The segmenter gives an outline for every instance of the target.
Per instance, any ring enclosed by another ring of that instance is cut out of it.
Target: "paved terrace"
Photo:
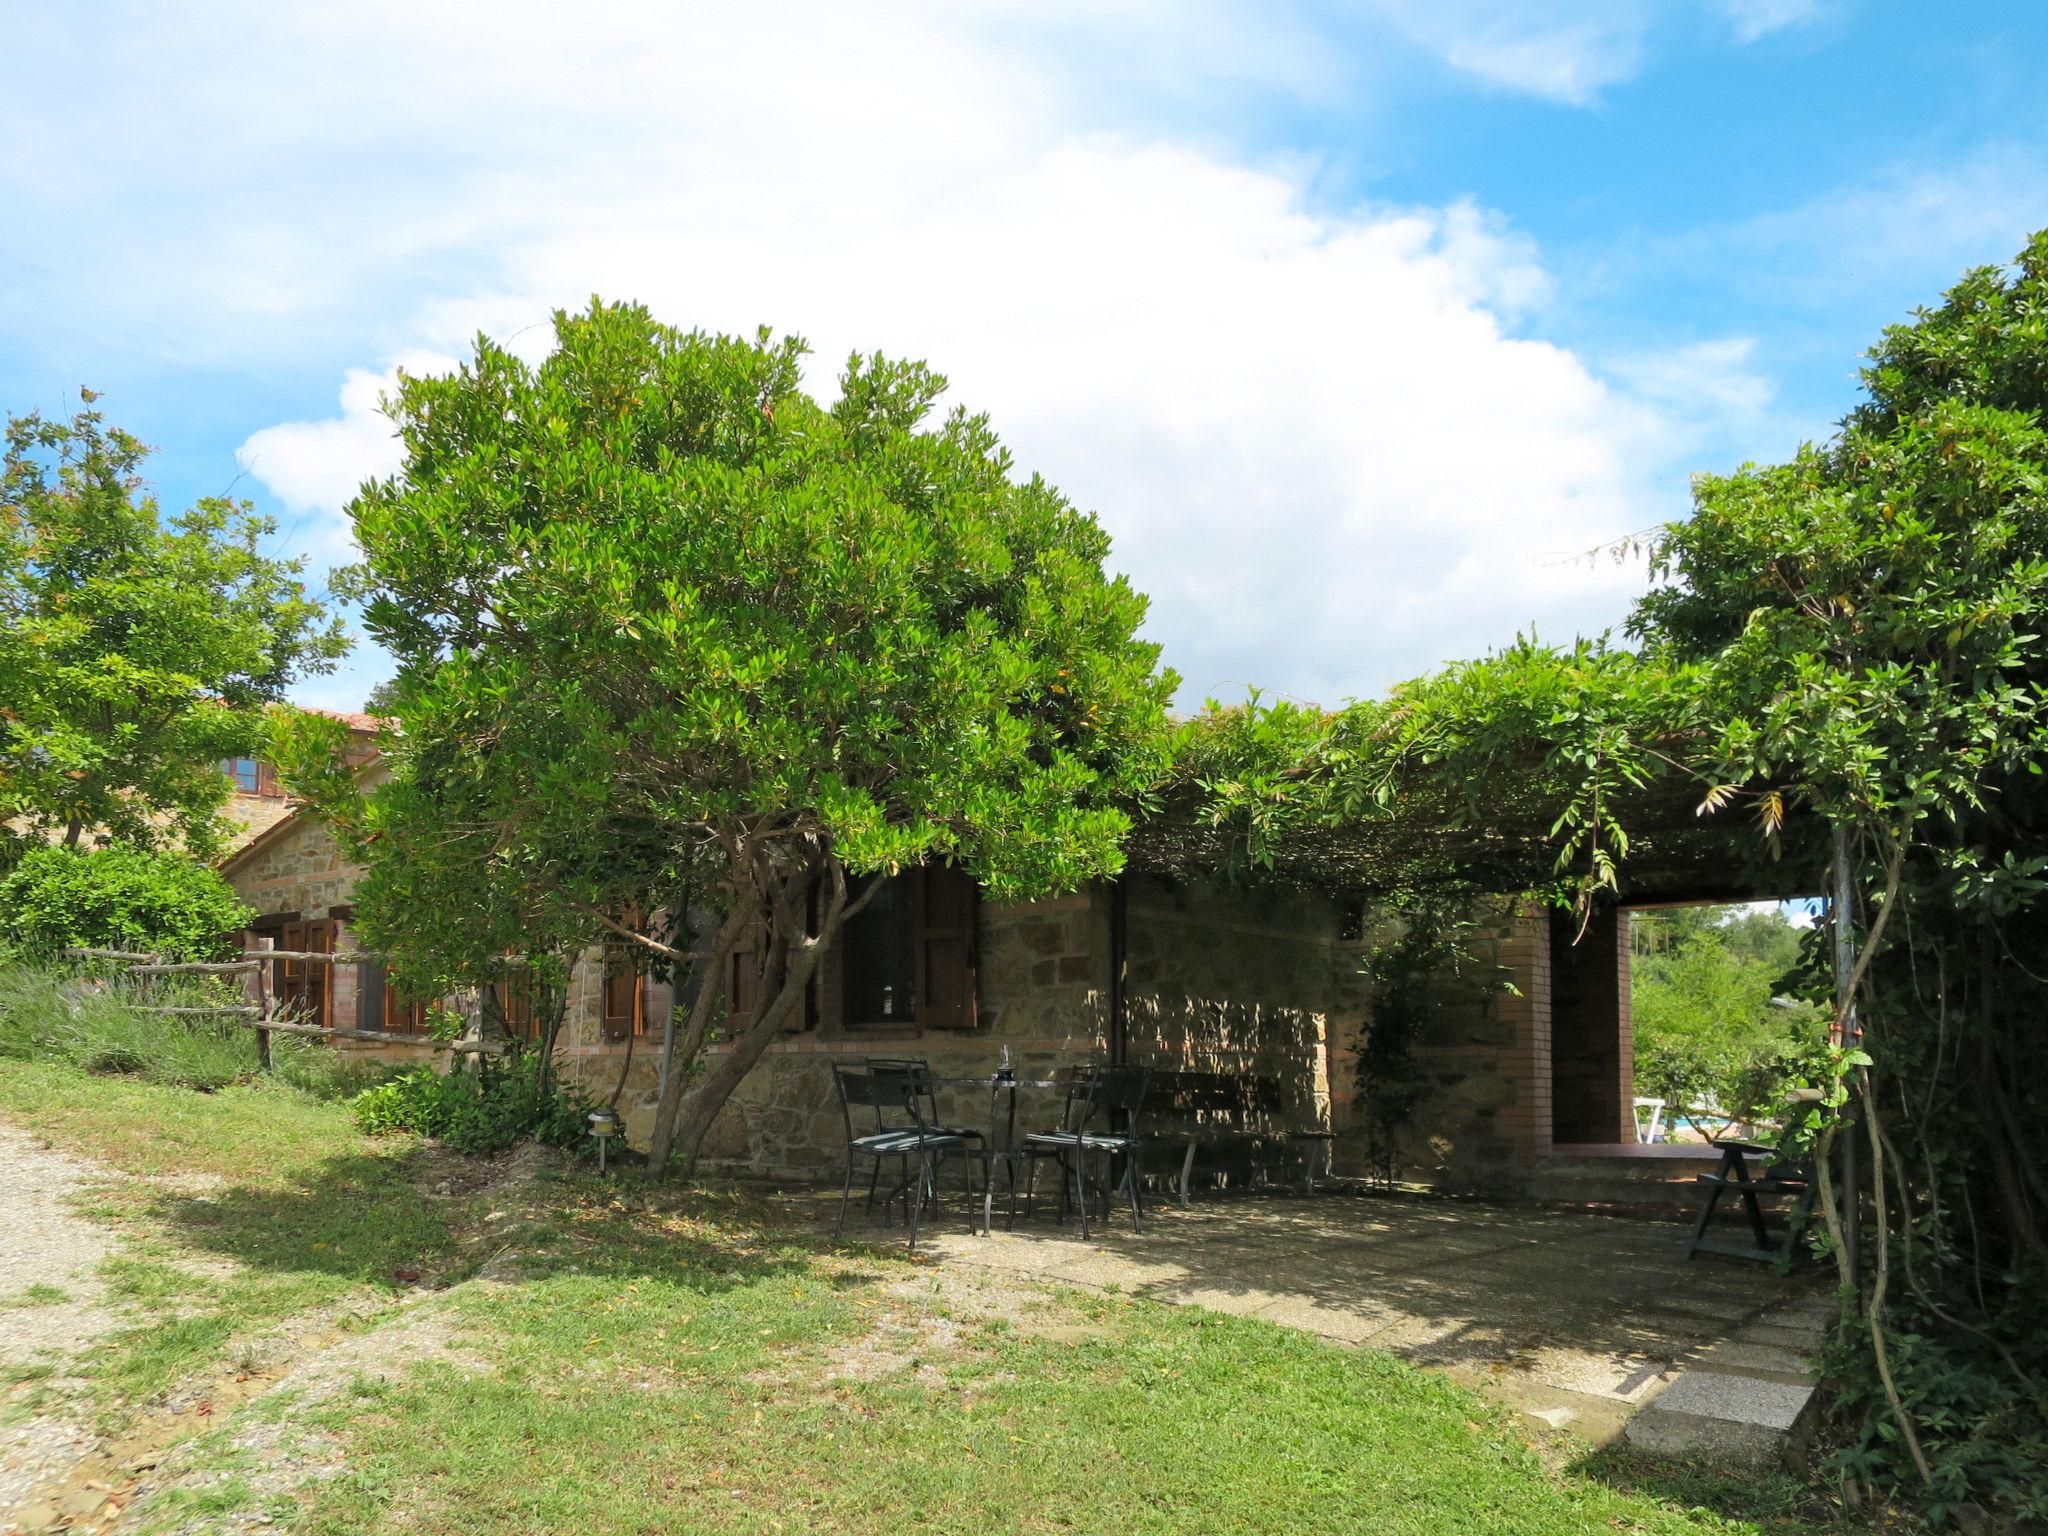
[[[1342,1343],[1377,1347],[1445,1371],[1539,1421],[1594,1444],[1614,1440],[1639,1410],[1663,1398],[1666,1411],[1643,1415],[1629,1438],[1678,1450],[1702,1437],[1723,1450],[1771,1455],[1808,1395],[1801,1376],[1827,1305],[1816,1280],[1778,1278],[1761,1266],[1701,1258],[1687,1262],[1685,1224],[1583,1213],[1507,1208],[1438,1199],[1327,1194],[1314,1197],[1250,1196],[1156,1209],[1134,1235],[1125,1212],[1084,1244],[1073,1221],[1060,1228],[1041,1201],[1037,1219],[986,1238],[970,1233],[958,1191],[926,1232],[935,1260],[1032,1284],[1118,1289],[1300,1328]],[[856,1196],[848,1237],[901,1241],[902,1228],[865,1225]]]

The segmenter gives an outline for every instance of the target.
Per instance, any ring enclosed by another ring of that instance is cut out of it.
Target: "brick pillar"
[[[1571,913],[1553,913],[1550,929],[1553,984],[1553,1096],[1556,1142],[1570,1144],[1611,1144],[1634,1141],[1632,1024],[1630,1015],[1629,918],[1627,912],[1605,907],[1596,911],[1581,938]]]
[[[1553,993],[1552,952],[1546,920],[1539,911],[1518,911],[1497,952],[1498,963],[1511,973],[1517,994],[1500,993],[1492,1003],[1496,1019],[1510,1031],[1500,1070],[1510,1089],[1509,1101],[1498,1114],[1496,1124],[1515,1162],[1525,1164],[1547,1152],[1553,1140],[1552,1055],[1553,1047]]]

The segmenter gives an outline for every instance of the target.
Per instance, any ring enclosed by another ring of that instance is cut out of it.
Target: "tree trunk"
[[[702,1143],[716,1117],[783,1028],[790,1015],[803,1006],[810,979],[829,944],[829,938],[822,935],[794,954],[786,968],[783,984],[772,1005],[765,1009],[752,1027],[734,1043],[731,1051],[719,1060],[683,1105],[675,1133],[675,1142],[686,1176],[692,1172]]]
[[[733,950],[748,920],[748,912],[738,907],[724,921],[704,963],[706,969],[685,1030],[678,1037],[671,1024],[661,1066],[661,1087],[650,1137],[648,1176],[660,1177],[665,1171],[675,1144],[678,1118],[684,1100],[683,1087],[688,1071],[697,1058],[725,987],[725,971]]]
[[[815,859],[785,881],[775,903],[770,955],[764,970],[764,993],[773,995],[752,1025],[690,1095],[678,1118],[673,1144],[680,1149],[686,1175],[693,1170],[703,1141],[720,1111],[790,1019],[805,1003],[810,983],[848,913],[846,874],[835,857],[822,857],[830,894],[815,935],[808,932],[805,917],[813,888],[821,872]]]

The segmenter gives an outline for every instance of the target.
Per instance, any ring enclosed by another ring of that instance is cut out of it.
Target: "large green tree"
[[[933,412],[945,382],[922,364],[856,356],[829,406],[801,390],[799,341],[683,333],[629,305],[556,316],[553,354],[533,367],[486,339],[456,375],[404,380],[387,406],[405,445],[405,468],[353,502],[366,624],[397,658],[386,786],[358,801],[309,723],[287,755],[366,862],[356,921],[416,987],[485,986],[515,951],[546,980],[593,939],[624,935],[657,967],[692,967],[703,982],[667,1040],[651,1163],[691,1157],[719,1108],[794,1011],[854,901],[849,877],[942,860],[963,866],[995,897],[1042,896],[1118,870],[1131,806],[1163,772],[1170,677],[1137,634],[1145,600],[1104,569],[1106,534],[1040,478],[1020,476],[982,416]],[[752,1020],[703,1071],[700,1051],[726,1012],[735,952],[747,953]],[[680,916],[694,908],[718,914],[710,932],[689,936]]]
[[[141,476],[149,451],[135,437],[105,424],[87,390],[84,409],[67,422],[32,414],[9,421],[0,480],[0,822],[22,841],[54,837],[74,846],[87,834],[142,845],[178,840],[202,854],[216,844],[218,813],[230,791],[221,761],[250,752],[262,733],[262,713],[296,678],[328,669],[347,646],[339,625],[305,589],[301,562],[271,557],[261,547],[274,528],[247,504],[216,496],[167,518]]]

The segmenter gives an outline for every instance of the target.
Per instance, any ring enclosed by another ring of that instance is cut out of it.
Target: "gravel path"
[[[55,1152],[28,1134],[0,1125],[0,1370],[10,1375],[24,1366],[63,1365],[120,1321],[104,1302],[104,1287],[95,1271],[115,1245],[110,1233],[75,1214],[70,1206],[91,1186],[119,1176],[111,1171]],[[12,1421],[0,1425],[0,1531],[31,1489],[73,1464],[95,1441],[89,1430],[65,1419],[40,1414]]]

